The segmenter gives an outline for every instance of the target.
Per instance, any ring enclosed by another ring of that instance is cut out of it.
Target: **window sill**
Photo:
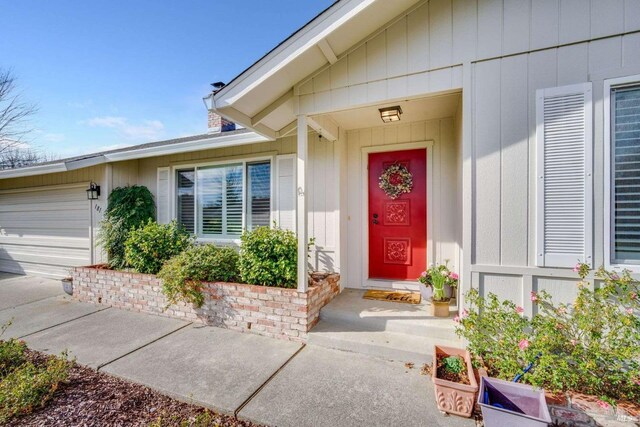
[[[608,270],[619,270],[617,271],[628,270],[634,274],[640,274],[640,264],[633,264],[613,263],[606,263],[604,267]]]

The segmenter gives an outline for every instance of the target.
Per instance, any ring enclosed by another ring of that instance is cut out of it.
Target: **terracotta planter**
[[[474,373],[469,352],[463,349],[434,345],[434,351],[432,373],[432,380],[434,384],[435,394],[437,404],[440,411],[465,417],[471,417],[474,407],[478,385]],[[462,384],[438,378],[437,373],[437,360],[439,355],[447,357],[455,355],[463,357],[465,361],[470,384]]]
[[[443,301],[439,301],[433,300],[431,302],[433,310],[433,315],[436,317],[449,317],[449,312],[450,300]]]

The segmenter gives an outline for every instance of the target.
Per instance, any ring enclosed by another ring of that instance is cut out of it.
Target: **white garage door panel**
[[[39,189],[35,191],[20,191],[0,192],[0,271],[56,277],[66,276],[70,267],[90,264],[90,205],[86,198],[86,184],[72,186],[53,186]]]
[[[18,263],[14,261],[8,262],[4,260],[0,260],[0,271],[18,274],[25,274],[44,277],[59,278],[69,276],[69,267],[51,266],[45,266],[41,264]]]

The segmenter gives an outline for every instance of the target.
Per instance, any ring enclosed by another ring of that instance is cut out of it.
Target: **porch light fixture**
[[[90,200],[96,200],[99,198],[100,194],[100,186],[93,182],[91,182],[88,189],[86,190],[87,194],[87,199]]]
[[[394,106],[392,107],[388,107],[379,109],[380,114],[381,118],[384,123],[388,123],[398,121],[400,121],[400,117],[402,113],[402,110],[400,106]]]

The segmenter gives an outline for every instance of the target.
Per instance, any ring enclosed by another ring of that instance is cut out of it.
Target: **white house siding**
[[[337,154],[333,150],[339,142],[329,142],[325,139],[319,139],[317,134],[311,133],[309,137],[310,144],[309,195],[309,236],[315,238],[315,245],[312,249],[310,261],[315,269],[339,271],[339,261],[337,253],[338,217],[338,200],[339,196],[338,185]],[[240,159],[266,155],[282,155],[296,153],[296,140],[294,135],[273,141],[228,148],[205,150],[151,158],[139,159],[137,168],[138,183],[147,186],[155,196],[157,192],[157,167],[230,159]]]
[[[405,143],[431,141],[433,145],[431,164],[432,192],[430,210],[433,234],[429,239],[433,241],[433,253],[428,254],[430,260],[440,262],[449,261],[449,265],[455,270],[460,268],[459,252],[461,241],[461,234],[458,220],[461,194],[458,189],[460,172],[458,160],[460,147],[455,137],[456,127],[454,118],[440,119],[347,131],[347,162],[347,186],[341,190],[347,193],[347,220],[346,233],[347,269],[343,276],[343,286],[358,288],[365,286],[362,260],[368,256],[367,249],[362,247],[363,217],[362,210],[368,208],[362,204],[363,179],[366,179],[366,171],[362,171],[363,148],[368,147],[401,145]]]
[[[485,293],[494,292],[523,304],[530,313],[533,309],[528,298],[530,291],[549,289],[559,300],[569,300],[575,293],[576,274],[567,269],[535,268],[535,89],[587,82],[593,83],[594,129],[594,264],[598,266],[604,263],[603,79],[640,74],[640,0],[432,0],[421,2],[379,30],[341,57],[335,64],[326,66],[297,85],[293,91],[299,98],[299,112],[314,114],[419,97],[443,91],[463,89],[464,105],[454,131],[455,139],[461,142],[463,154],[458,160],[457,169],[466,171],[460,186],[468,213],[459,216],[458,231],[467,245],[462,247],[464,291],[471,285]],[[349,227],[349,245],[360,240],[351,237],[360,227]],[[349,246],[349,260],[362,255]],[[357,280],[359,272],[349,267],[350,280]],[[349,143],[359,132],[350,131]]]

